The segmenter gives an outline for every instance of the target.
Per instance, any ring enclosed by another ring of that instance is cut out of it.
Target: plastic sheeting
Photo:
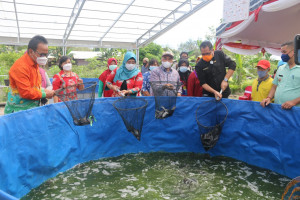
[[[260,50],[263,49],[269,53],[279,56],[281,55],[280,48],[282,44],[290,40],[293,40],[294,36],[300,32],[300,25],[299,21],[300,13],[300,0],[251,0],[251,2],[248,19],[242,21],[231,23],[223,23],[216,30],[219,43],[217,47],[219,50],[221,46],[231,42],[237,42],[246,45],[260,46]],[[224,46],[227,49],[235,53],[247,55],[252,55],[256,52],[253,50],[247,50],[237,47],[228,48]]]
[[[23,196],[46,180],[72,167],[77,164],[105,157],[117,156],[122,154],[131,153],[159,151],[176,152],[195,152],[204,153],[195,117],[196,106],[209,98],[183,97],[177,97],[177,107],[172,117],[161,120],[155,120],[155,104],[154,97],[146,97],[148,104],[145,116],[143,130],[143,136],[140,142],[136,140],[134,136],[126,130],[121,118],[111,104],[117,98],[106,98],[96,99],[93,112],[98,121],[91,126],[87,125],[81,127],[73,125],[71,115],[63,103],[52,104],[45,106],[0,117],[0,190],[19,198]],[[224,99],[223,102],[227,105],[229,113],[217,145],[208,152],[212,155],[222,155],[230,157],[261,167],[269,169],[292,178],[299,176],[300,156],[299,148],[300,134],[300,108],[294,108],[288,111],[281,109],[280,105],[272,104],[266,108],[262,108],[257,102]],[[4,196],[0,192],[0,199]]]

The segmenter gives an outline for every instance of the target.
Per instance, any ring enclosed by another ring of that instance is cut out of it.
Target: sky
[[[181,43],[183,43],[190,39],[195,40],[199,39],[204,39],[206,33],[210,32],[209,31],[208,27],[213,26],[216,28],[220,25],[220,20],[223,16],[223,0],[215,0],[195,13],[161,36],[154,41],[154,42],[163,46],[168,46],[177,49]]]

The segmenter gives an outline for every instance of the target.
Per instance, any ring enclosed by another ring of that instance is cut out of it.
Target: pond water
[[[71,169],[45,182],[21,199],[39,200],[44,199],[68,199],[73,200],[80,199],[186,199],[259,199],[280,199],[286,185],[291,179],[271,171],[252,166],[240,161],[231,158],[219,156],[215,157],[209,157],[208,155],[191,153],[170,153],[158,152],[152,153],[129,154],[111,158],[106,158],[77,165]]]

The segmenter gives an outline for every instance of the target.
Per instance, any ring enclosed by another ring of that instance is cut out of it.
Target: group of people
[[[180,55],[180,59],[177,65],[173,64],[174,55],[170,52],[163,52],[161,60],[161,65],[158,60],[145,58],[143,60],[142,73],[139,69],[135,54],[131,52],[127,52],[121,65],[119,67],[117,61],[114,57],[107,60],[107,68],[99,77],[99,84],[98,97],[141,96],[154,96],[151,84],[155,82],[166,82],[175,83],[180,85],[176,96],[214,97],[218,100],[224,98],[228,98],[231,92],[228,82],[234,72],[236,67],[236,63],[222,51],[214,51],[212,43],[208,41],[203,41],[200,46],[201,56],[198,57],[194,72],[188,61],[188,53],[183,51]],[[70,58],[66,56],[62,57],[59,62],[59,67],[61,71],[53,77],[52,87],[47,74],[40,66],[47,64],[48,48],[48,41],[42,36],[35,36],[30,40],[26,53],[14,63],[9,72],[10,87],[9,87],[8,98],[5,109],[5,114],[13,113],[18,111],[32,108],[41,105],[42,100],[54,97],[54,102],[58,102],[61,100],[54,94],[57,90],[71,86],[76,86],[72,88],[84,89],[83,82],[76,73],[72,72],[72,63]],[[282,59],[285,63],[279,67],[273,79],[269,74],[270,68],[270,62],[266,60],[259,61],[256,67],[257,69],[258,78],[254,80],[252,87],[252,100],[261,102],[262,108],[273,102],[281,104],[283,109],[290,109],[294,106],[300,106],[300,66],[295,64],[294,57],[294,47],[293,42],[287,42],[281,46],[282,55]],[[77,99],[75,94],[70,100]]]

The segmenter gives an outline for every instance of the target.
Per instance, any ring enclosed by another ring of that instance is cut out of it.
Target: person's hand
[[[126,95],[131,93],[127,90],[123,90],[119,92],[123,94],[122,96],[126,96]]]
[[[222,94],[216,91],[214,93],[216,100],[221,100],[222,98]]]
[[[50,99],[54,96],[55,92],[56,91],[52,90],[44,89],[44,90],[46,94],[46,98]]]
[[[228,82],[223,80],[221,84],[221,88],[224,92],[228,86]]]
[[[83,90],[84,88],[83,80],[82,79],[78,79],[77,83],[78,87],[79,90]]]
[[[78,80],[78,84],[82,84],[83,82],[83,80],[79,78]]]
[[[282,109],[290,109],[297,104],[293,101],[288,101],[286,102],[281,105]]]
[[[271,98],[269,97],[268,97],[267,98],[261,101],[260,104],[263,108],[264,107],[268,106],[271,102]]]
[[[119,86],[113,85],[111,86],[113,91],[118,92],[119,92],[120,88],[118,87]]]
[[[166,84],[164,85],[166,89],[171,90],[175,89],[174,88],[174,86],[173,85],[168,83],[169,84]]]

